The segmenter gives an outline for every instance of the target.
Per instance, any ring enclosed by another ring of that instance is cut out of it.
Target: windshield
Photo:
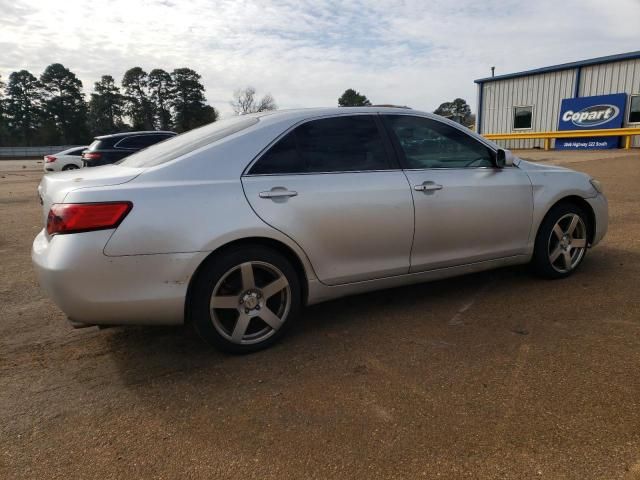
[[[138,168],[156,166],[168,162],[197,149],[210,144],[245,129],[258,122],[258,118],[251,116],[241,116],[215,122],[174,137],[133,154],[118,162],[122,166]]]

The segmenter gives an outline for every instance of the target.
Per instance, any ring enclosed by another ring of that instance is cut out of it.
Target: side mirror
[[[498,149],[496,153],[496,157],[495,161],[498,168],[503,168],[507,166],[513,166],[513,154],[508,150],[502,149]]]

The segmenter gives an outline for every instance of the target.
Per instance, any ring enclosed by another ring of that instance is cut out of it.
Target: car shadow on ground
[[[201,374],[208,377],[226,370],[242,376],[248,381],[259,381],[270,369],[276,374],[281,373],[297,363],[303,363],[309,367],[321,364],[327,356],[344,355],[345,350],[358,351],[374,348],[384,342],[387,334],[400,343],[406,339],[393,332],[405,330],[418,332],[423,339],[435,335],[455,317],[456,313],[476,297],[495,294],[512,304],[515,311],[524,307],[516,302],[522,292],[533,290],[541,295],[548,294],[567,282],[580,286],[609,281],[619,275],[621,266],[640,263],[640,258],[630,258],[628,251],[604,247],[592,252],[576,274],[567,280],[551,281],[534,277],[526,266],[511,267],[443,280],[384,290],[339,299],[305,308],[300,319],[280,342],[269,349],[250,355],[240,356],[224,354],[213,349],[204,343],[190,326],[180,327],[115,327],[104,331],[110,355],[113,359],[125,385],[140,385],[160,381],[164,378],[183,381]]]
[[[211,348],[200,339],[192,327],[113,327],[104,331],[112,356],[124,378],[125,383],[137,384],[157,377],[174,373],[189,374],[197,370],[226,365],[233,368],[240,368],[244,365],[255,365],[261,362],[288,362],[315,353],[321,358],[321,351],[331,355],[332,350],[343,348],[341,337],[345,331],[356,332],[366,337],[366,331],[373,320],[379,328],[398,329],[415,312],[431,310],[435,303],[441,306],[447,303],[459,304],[461,298],[472,296],[482,287],[495,285],[499,288],[540,280],[533,279],[526,268],[513,267],[438,281],[372,292],[339,299],[304,308],[301,316],[282,340],[271,348],[251,355],[240,356],[224,354]]]

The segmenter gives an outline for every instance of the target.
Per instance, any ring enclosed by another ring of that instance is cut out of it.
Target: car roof
[[[129,136],[144,135],[154,134],[177,135],[177,133],[170,131],[131,131],[129,132],[124,132],[106,135],[104,135],[93,137],[97,140],[102,140],[107,139],[127,137]]]
[[[305,108],[301,109],[280,110],[246,115],[250,117],[254,116],[264,123],[296,122],[306,120],[327,116],[358,114],[387,114],[412,115],[425,117],[449,124],[458,128],[465,128],[449,119],[433,113],[413,109],[406,107],[379,105],[381,106],[356,107]]]
[[[328,115],[362,113],[402,113],[407,114],[408,112],[419,113],[427,113],[414,110],[407,107],[387,106],[381,105],[379,106],[357,107],[318,107],[310,108],[288,109],[257,113],[252,115],[259,117],[310,117]]]
[[[394,106],[378,105],[380,106],[356,107],[307,108],[271,111],[245,115],[250,117],[253,116],[260,119],[261,123],[272,123],[289,122],[298,123],[296,122],[327,116],[358,114],[389,114],[423,116],[446,123],[461,129],[461,125],[456,123],[449,119],[433,113],[417,110],[402,106]]]

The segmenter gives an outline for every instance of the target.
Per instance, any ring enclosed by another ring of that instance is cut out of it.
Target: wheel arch
[[[537,227],[536,236],[542,224],[553,208],[561,204],[572,204],[578,206],[586,212],[588,216],[588,243],[591,244],[594,238],[596,230],[596,218],[595,213],[592,207],[584,198],[577,195],[569,195],[559,199],[549,206]]]
[[[190,320],[189,311],[189,299],[193,289],[203,268],[211,259],[229,249],[247,246],[261,246],[273,249],[283,255],[290,261],[296,272],[300,281],[302,296],[302,304],[307,305],[309,286],[309,279],[303,262],[295,251],[291,247],[280,241],[272,238],[264,237],[248,237],[240,239],[234,240],[222,245],[209,253],[200,263],[194,272],[190,279],[185,298],[185,323]]]

